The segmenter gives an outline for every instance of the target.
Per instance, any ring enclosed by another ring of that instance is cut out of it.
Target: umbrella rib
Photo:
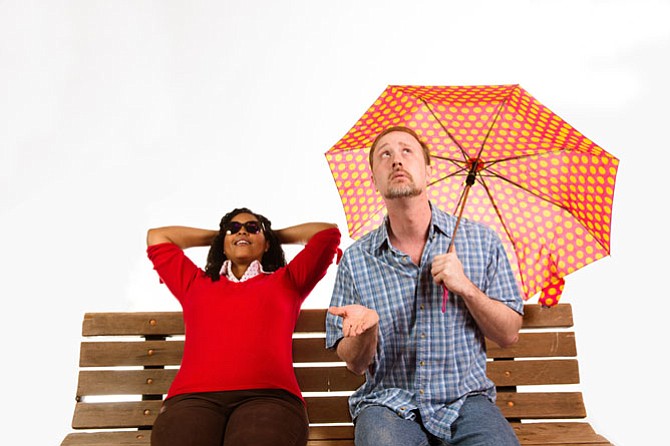
[[[516,240],[513,236],[509,230],[507,225],[499,209],[487,184],[480,175],[479,182],[484,188],[488,197],[501,225],[512,245],[515,252],[516,252],[517,246]],[[524,274],[521,274],[521,267],[519,264],[519,276],[523,286],[525,287],[525,278]],[[517,255],[517,264],[519,263]]]
[[[432,108],[430,107],[428,103],[423,97],[419,97],[419,98],[430,112],[435,119],[446,133],[453,143],[458,147],[462,154],[465,160],[469,159],[466,152],[464,149],[442,122],[436,115]],[[451,161],[453,160],[448,160]]]
[[[487,170],[488,174],[486,177],[494,177],[506,182],[536,197],[541,200],[550,204],[568,213],[573,215],[571,209],[567,208],[566,206],[559,203],[549,197],[543,196],[533,191],[528,189],[509,179],[494,172]],[[607,252],[610,252],[593,233],[589,228],[585,226],[582,222],[578,220],[580,224],[584,229],[587,232],[593,235],[595,241]],[[484,187],[500,219],[497,207],[494,202],[487,186],[483,180],[480,172],[479,177],[479,181]]]
[[[557,202],[549,197],[543,196],[527,188],[512,180],[493,171],[485,169],[488,177],[494,177],[510,184],[536,197],[541,200],[549,203],[567,212],[570,212],[570,209],[563,205]],[[480,179],[482,176],[480,172]],[[481,183],[483,184],[483,180]],[[488,194],[488,187],[487,192]]]
[[[488,128],[487,132],[481,144],[481,146],[477,154],[477,159],[480,159],[481,155],[488,140],[492,130],[496,123],[499,117],[503,107],[507,102],[509,98],[508,95],[499,105],[495,115],[491,124]]]
[[[502,158],[496,159],[492,161],[486,161],[483,163],[487,166],[497,164],[503,162],[519,160],[521,159],[535,157],[539,157],[551,152],[559,152],[565,149],[557,148],[559,149],[549,150],[539,154],[535,153],[514,156],[506,158]],[[447,161],[454,163],[458,163],[462,162],[462,161],[438,155],[431,155],[431,158]]]

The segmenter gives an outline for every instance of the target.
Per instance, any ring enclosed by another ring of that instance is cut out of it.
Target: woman
[[[308,423],[304,402],[294,374],[292,360],[292,333],[303,301],[326,272],[338,250],[340,232],[333,223],[307,223],[274,231],[268,219],[245,208],[232,210],[222,218],[218,231],[177,226],[150,229],[147,235],[148,255],[160,277],[181,304],[186,329],[184,351],[181,365],[153,427],[151,445],[218,445],[305,445],[307,441]],[[198,268],[182,251],[187,248],[208,245],[210,249],[205,270]],[[287,265],[281,243],[297,243],[307,245]]]

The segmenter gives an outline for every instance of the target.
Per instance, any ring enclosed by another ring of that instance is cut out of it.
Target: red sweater
[[[318,232],[289,264],[271,274],[261,274],[242,283],[231,282],[224,275],[215,283],[174,244],[164,243],[150,246],[146,251],[160,277],[181,304],[185,326],[185,344],[181,367],[170,388],[167,397],[185,393],[268,388],[284,389],[302,398],[293,368],[292,351],[292,335],[302,303],[314,287],[324,276],[329,265],[333,262],[340,239],[340,230],[333,228]]]

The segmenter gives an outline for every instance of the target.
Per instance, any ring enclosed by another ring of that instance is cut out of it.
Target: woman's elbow
[[[165,242],[167,240],[161,228],[152,228],[147,231],[146,240],[147,246],[151,246],[157,244]]]
[[[152,241],[154,239],[155,229],[154,230],[153,228],[148,230],[146,236],[146,240],[147,246],[151,246],[153,244]]]

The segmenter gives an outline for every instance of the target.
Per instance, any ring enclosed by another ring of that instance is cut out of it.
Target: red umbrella
[[[399,125],[412,128],[430,148],[434,180],[427,189],[431,201],[447,212],[486,224],[497,231],[503,242],[525,300],[542,291],[539,302],[548,307],[558,303],[564,284],[563,277],[609,254],[612,204],[618,160],[565,122],[518,85],[492,86],[389,86],[363,115],[349,132],[325,154],[343,203],[350,236],[355,239],[379,225],[385,214],[384,202],[373,186],[367,158],[371,143],[379,132],[390,126]]]

